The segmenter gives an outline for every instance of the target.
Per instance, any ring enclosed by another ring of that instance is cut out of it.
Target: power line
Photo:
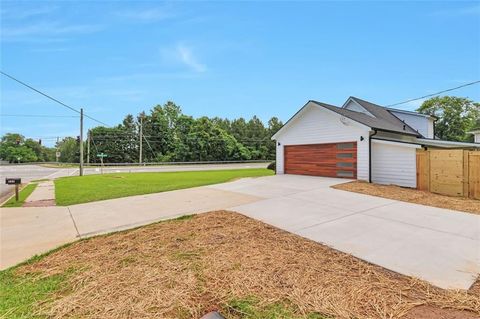
[[[81,113],[81,112],[73,107],[70,106],[51,96],[43,92],[24,82],[0,70],[0,73],[5,76],[18,83],[36,92],[53,101],[79,114]],[[110,126],[109,125],[88,115],[84,113],[83,115],[88,118],[103,125],[108,126]]]
[[[42,115],[24,114],[0,114],[1,117],[22,117],[41,118],[78,118],[78,116],[59,115]]]
[[[403,104],[410,102],[419,100],[434,96],[447,92],[451,91],[468,86],[480,83],[480,79],[476,81],[470,82],[453,88],[447,89],[442,91],[416,98],[407,100],[405,101],[392,104],[385,106],[387,107],[391,107]]]

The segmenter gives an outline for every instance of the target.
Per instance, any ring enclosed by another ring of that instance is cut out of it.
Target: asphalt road
[[[37,165],[2,165],[0,168],[0,200],[7,196],[9,193],[13,192],[14,187],[10,185],[5,185],[5,178],[20,177],[23,183],[38,179],[54,179],[60,177],[71,176],[75,176],[79,174],[79,168],[50,168]],[[111,167],[105,167],[102,169],[98,167],[89,167],[84,169],[84,174],[88,175],[104,173],[146,172],[160,172],[183,171],[208,170],[231,169],[265,168],[269,163],[229,163],[227,164],[196,164],[174,165],[152,166],[133,166]]]

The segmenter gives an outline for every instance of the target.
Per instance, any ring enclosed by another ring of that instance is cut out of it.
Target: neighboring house
[[[393,184],[409,187],[416,187],[416,148],[479,148],[476,144],[446,141],[435,139],[435,117],[414,112],[383,107],[352,96],[340,107],[310,100],[271,138],[277,141],[276,156],[277,174],[294,174],[351,178],[385,184]]]
[[[470,132],[467,133],[472,134],[474,135],[474,143],[480,143],[480,128],[478,129],[476,129]]]

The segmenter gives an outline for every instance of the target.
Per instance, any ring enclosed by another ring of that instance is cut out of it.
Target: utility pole
[[[141,166],[143,159],[143,146],[142,142],[143,132],[143,115],[141,115],[140,120],[139,137],[139,163]]]
[[[56,161],[58,164],[60,155],[59,152],[59,137],[57,137],[56,140]]]
[[[90,134],[90,130],[88,130],[87,133],[87,164],[90,164],[90,137],[91,139]]]
[[[83,108],[81,108],[80,111],[80,146],[79,144],[80,150],[80,155],[79,174],[81,176],[83,176],[84,161],[83,156]]]

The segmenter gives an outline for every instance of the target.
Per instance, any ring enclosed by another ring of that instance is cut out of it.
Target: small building
[[[480,128],[478,129],[476,129],[470,132],[467,133],[472,134],[474,135],[474,143],[480,143]]]
[[[435,139],[435,117],[414,112],[384,107],[355,97],[349,97],[342,107],[335,106],[311,100],[306,103],[272,138],[276,143],[276,164],[277,174],[295,174],[347,178],[355,179],[384,184],[392,184],[409,187],[416,187],[416,150],[422,148],[476,148],[477,144],[446,141]]]

